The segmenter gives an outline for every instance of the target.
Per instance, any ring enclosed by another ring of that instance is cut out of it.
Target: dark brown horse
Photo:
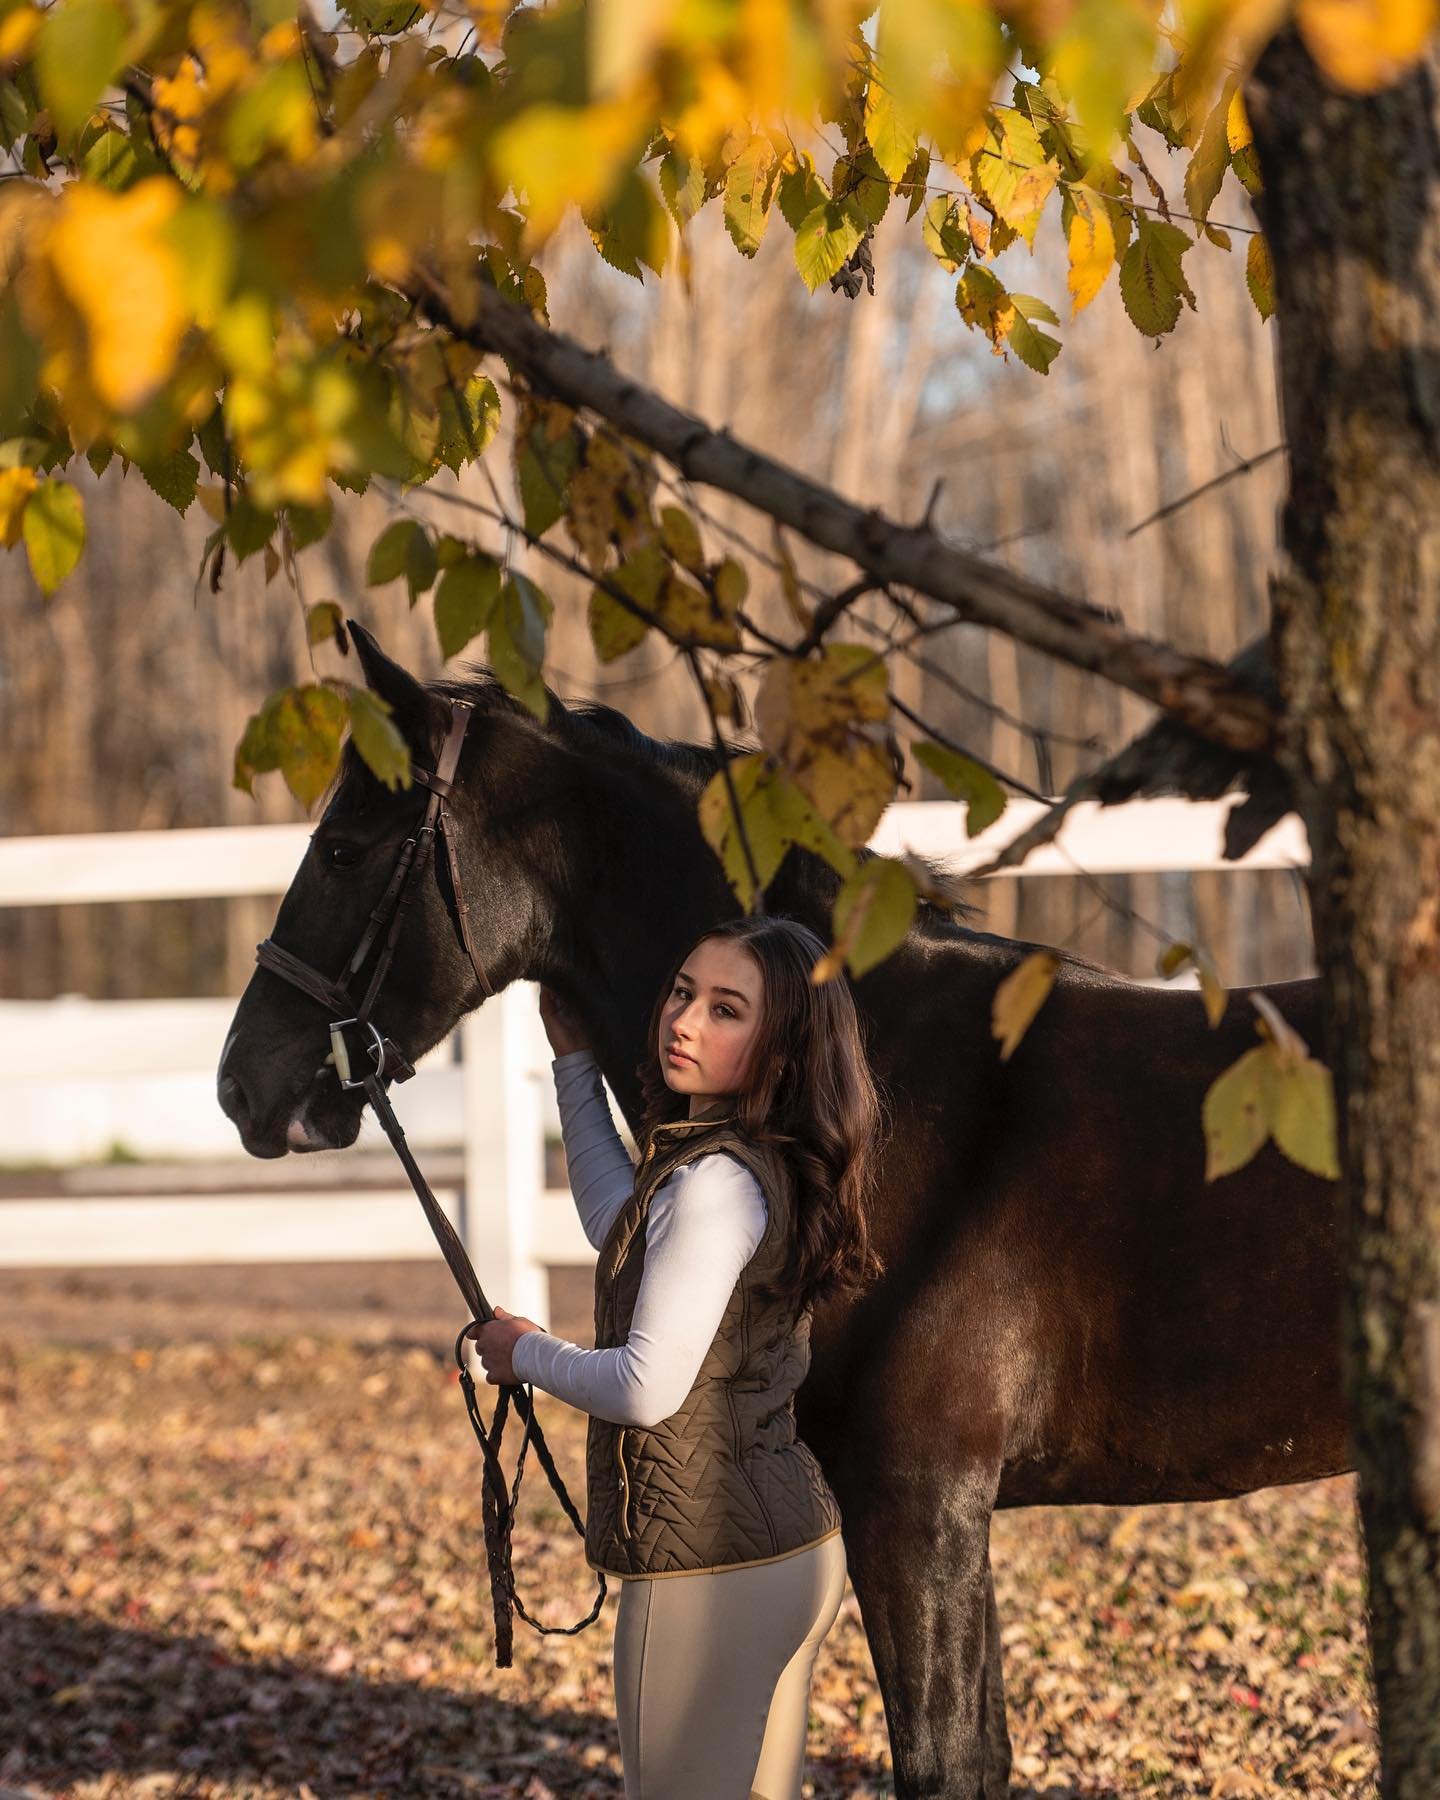
[[[1204,1500],[1340,1472],[1350,1466],[1338,1361],[1339,1260],[1334,1191],[1266,1148],[1243,1172],[1206,1185],[1200,1099],[1214,1077],[1255,1041],[1253,1008],[1238,992],[1213,1032],[1196,994],[1134,987],[1071,960],[1014,1058],[1002,1065],[988,1027],[993,992],[1028,947],[977,933],[925,908],[904,947],[854,986],[876,1069],[895,1113],[873,1228],[889,1272],[858,1301],[816,1312],[811,1376],[797,1398],[798,1422],[840,1499],[849,1564],[885,1704],[898,1794],[990,1800],[1007,1792],[1010,1755],[988,1541],[995,1506]],[[695,797],[718,764],[711,750],[649,739],[607,707],[553,705],[545,728],[486,677],[425,688],[356,632],[363,667],[424,765],[432,768],[453,692],[477,702],[453,804],[478,953],[496,988],[521,978],[550,984],[579,1011],[621,1106],[634,1124],[645,1020],[669,962],[737,905],[696,825]],[[347,1146],[359,1131],[360,1097],[333,1080],[321,1007],[274,975],[258,969],[240,1002],[219,1071],[219,1100],[253,1155]],[[322,970],[336,972],[380,893],[425,791],[387,792],[348,748],[340,781],[275,921],[274,940]],[[448,882],[433,875],[411,911],[378,1020],[413,1061],[482,999],[454,928]],[[791,850],[766,903],[826,934],[835,878],[814,856]],[[1267,990],[1310,1043],[1318,1043],[1316,983]]]

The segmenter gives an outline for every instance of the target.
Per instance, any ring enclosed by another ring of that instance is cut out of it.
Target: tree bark
[[[1312,845],[1310,888],[1339,1113],[1343,1207],[1350,1271],[1341,1322],[1368,1564],[1369,1625],[1382,1743],[1382,1791],[1389,1800],[1432,1800],[1440,1791],[1440,356],[1440,55],[1436,49],[1398,85],[1374,97],[1343,96],[1325,84],[1292,30],[1266,50],[1246,91],[1266,188],[1260,211],[1275,258],[1283,413],[1293,463],[1282,532],[1286,562],[1273,587],[1273,638],[1284,711],[1282,745]]]

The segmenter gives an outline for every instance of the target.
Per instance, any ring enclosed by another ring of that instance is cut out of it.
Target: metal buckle
[[[374,1074],[383,1075],[385,1063],[385,1048],[383,1036],[371,1021],[361,1021],[355,1017],[330,1022],[331,1056],[342,1090],[363,1087],[368,1077],[352,1078],[352,1066],[349,1049],[343,1032],[347,1026],[362,1024],[374,1041],[365,1047],[375,1062]]]

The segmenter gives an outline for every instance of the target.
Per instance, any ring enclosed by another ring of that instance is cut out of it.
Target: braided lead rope
[[[564,1511],[583,1540],[586,1528],[556,1467],[533,1408],[533,1390],[528,1386],[501,1384],[494,1419],[488,1433],[480,1414],[476,1386],[464,1359],[463,1342],[476,1321],[469,1322],[457,1336],[455,1353],[468,1415],[493,1485],[488,1492],[500,1516],[491,1565],[497,1605],[497,1667],[510,1666],[508,1616],[505,1625],[505,1656],[500,1657],[499,1604],[503,1594],[507,1613],[510,1606],[536,1631],[545,1635],[576,1635],[597,1620],[608,1590],[604,1571],[597,1570],[597,1597],[588,1616],[569,1626],[545,1625],[532,1616],[521,1600],[514,1581],[512,1535],[527,1450],[533,1436],[537,1456]],[[510,1494],[505,1496],[504,1474],[498,1453],[510,1396],[525,1422]],[[491,1548],[487,1531],[487,1551]]]

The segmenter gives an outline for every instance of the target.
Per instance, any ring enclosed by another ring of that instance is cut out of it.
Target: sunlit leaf
[[[78,563],[84,547],[86,534],[83,504],[79,492],[72,486],[56,478],[39,482],[30,495],[23,512],[22,531],[31,569],[37,583],[48,598]]]
[[[861,241],[862,232],[851,208],[842,201],[832,199],[821,204],[805,217],[796,232],[794,250],[796,266],[807,286],[812,292],[843,268]]]
[[[1436,27],[1436,0],[1297,0],[1296,17],[1301,35],[1314,60],[1338,87],[1369,94],[1390,85],[1418,58]]]
[[[412,785],[411,770],[411,751],[403,735],[392,719],[390,704],[368,688],[354,687],[347,693],[351,737],[360,756],[377,778],[389,789],[408,788]]]
[[[1014,970],[1000,982],[993,997],[991,1022],[992,1036],[999,1040],[1001,1061],[1007,1061],[1019,1045],[1049,995],[1059,969],[1060,958],[1052,951],[1035,951],[1026,956]]]
[[[884,960],[904,941],[916,914],[917,896],[914,882],[900,861],[874,856],[859,864],[856,871],[837,891],[833,911],[834,948],[857,978]]]
[[[1205,1095],[1202,1112],[1206,1149],[1206,1180],[1213,1180],[1241,1168],[1251,1160],[1270,1135],[1275,1073],[1274,1053],[1269,1046],[1261,1045],[1245,1053],[1216,1079]]]
[[[972,759],[943,745],[923,739],[911,746],[916,760],[939,777],[951,794],[966,803],[966,835],[971,838],[998,820],[1003,813],[1007,804],[1005,792],[993,775]]]

